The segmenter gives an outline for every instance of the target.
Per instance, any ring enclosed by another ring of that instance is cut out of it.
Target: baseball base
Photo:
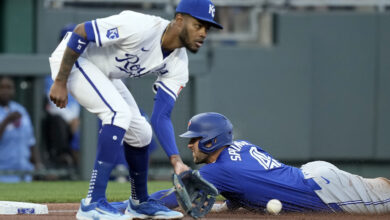
[[[47,205],[36,204],[32,203],[21,202],[5,201],[0,201],[0,214],[3,215],[7,215],[26,214],[48,214],[48,209]]]

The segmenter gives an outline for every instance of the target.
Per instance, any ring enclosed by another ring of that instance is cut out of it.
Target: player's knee
[[[144,147],[150,144],[152,137],[152,129],[150,125],[146,121],[140,126],[139,126],[135,129],[128,129],[125,135],[124,140],[127,144],[133,147],[137,147],[139,148]]]
[[[149,145],[152,139],[152,129],[149,123],[146,123],[144,126],[142,134],[139,139],[139,145],[137,146],[142,147]]]

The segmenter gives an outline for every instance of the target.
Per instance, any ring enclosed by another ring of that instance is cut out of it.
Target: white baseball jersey
[[[188,60],[185,47],[176,49],[164,59],[162,53],[161,42],[162,36],[169,22],[159,17],[128,11],[105,18],[98,19],[91,21],[93,31],[86,30],[89,37],[93,33],[96,42],[90,42],[73,67],[69,77],[67,86],[69,91],[83,107],[100,118],[104,124],[111,124],[127,129],[124,139],[129,145],[136,147],[142,147],[150,143],[152,132],[150,125],[141,115],[138,107],[133,97],[120,78],[129,77],[140,77],[150,74],[155,74],[157,79],[153,87],[155,93],[159,87],[175,100],[182,89],[188,81]],[[57,77],[63,55],[70,37],[72,33],[68,33],[63,40],[49,58],[53,79]]]
[[[123,11],[122,13],[104,18],[93,20],[92,23],[96,43],[91,42],[80,56],[93,63],[105,74],[110,78],[141,77],[150,74],[154,74],[158,76],[153,88],[155,92],[160,87],[163,89],[176,100],[178,94],[188,81],[188,59],[185,47],[176,49],[167,57],[164,60],[161,49],[161,39],[169,21],[156,16],[147,15],[131,11]],[[62,53],[60,57],[54,57],[60,60],[62,59]]]

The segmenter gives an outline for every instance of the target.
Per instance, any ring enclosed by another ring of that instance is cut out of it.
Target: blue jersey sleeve
[[[151,118],[151,124],[156,135],[160,143],[168,156],[175,155],[179,154],[175,140],[173,127],[170,116],[175,103],[175,100],[161,88],[159,88],[155,97],[155,101],[153,111]]]
[[[164,190],[161,190],[154,193],[150,195],[150,199],[151,198],[162,201],[162,203],[166,206],[171,209],[176,208],[179,206],[179,205],[176,198],[175,193],[171,193],[170,195],[166,196],[166,193],[170,190],[168,189]]]
[[[95,37],[93,28],[92,23],[91,21],[88,21],[84,23],[84,27],[87,35],[87,40],[90,41],[96,42],[95,41]]]

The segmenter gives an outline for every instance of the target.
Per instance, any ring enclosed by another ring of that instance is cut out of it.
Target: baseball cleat
[[[123,213],[125,213],[125,211],[127,208],[129,201],[130,200],[123,200],[125,201],[117,202],[110,202],[110,205],[116,209],[120,212]]]
[[[79,220],[131,220],[132,218],[131,216],[125,215],[121,213],[116,209],[109,204],[105,198],[103,198],[95,202],[88,205],[86,204],[85,199],[82,199],[81,202],[80,207],[75,217]]]
[[[127,208],[125,212],[125,214],[129,215],[133,215],[135,219],[181,219],[184,215],[180,212],[174,211],[166,207],[167,206],[162,205],[161,201],[149,198],[146,202],[143,202],[137,205],[132,199],[129,199],[128,207]]]

